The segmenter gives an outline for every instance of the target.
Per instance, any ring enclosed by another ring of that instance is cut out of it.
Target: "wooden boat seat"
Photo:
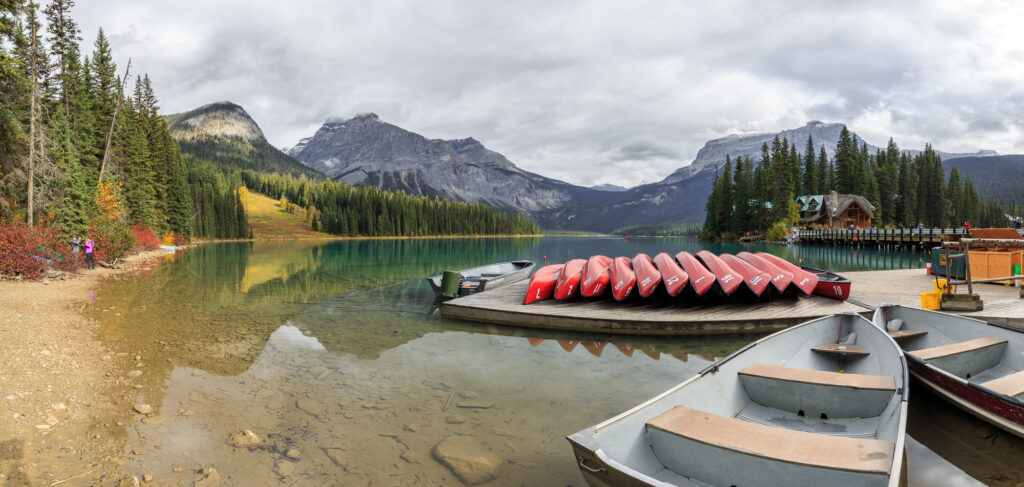
[[[896,390],[896,383],[894,377],[843,373],[787,367],[757,363],[738,371],[738,377],[750,399],[759,404],[813,419],[824,417],[833,419],[871,417],[882,414]]]
[[[925,349],[910,351],[909,353],[922,360],[927,361],[948,356],[970,352],[998,345],[1007,343],[1006,340],[987,337],[983,337],[963,342],[954,343]]]
[[[897,330],[893,331],[888,331],[889,336],[896,340],[915,337],[925,335],[929,332],[926,331],[918,330]]]
[[[751,456],[774,461],[833,470],[877,474],[888,474],[892,465],[895,447],[893,443],[875,439],[849,438],[797,431],[754,423],[709,413],[677,405],[669,411],[647,422],[647,435],[660,459],[668,454],[662,448],[670,448],[673,443],[669,435],[719,449],[729,450]],[[662,464],[673,467],[663,459]],[[765,468],[766,475],[773,469]],[[699,479],[705,481],[714,481],[714,479]],[[723,465],[723,470],[728,470],[727,465]]]
[[[909,355],[915,357],[949,373],[969,380],[972,375],[976,375],[995,366],[1001,362],[1005,353],[1008,340],[989,337],[983,337],[971,340],[943,345],[925,349],[906,351]]]
[[[1018,371],[1018,372],[996,379],[982,383],[981,385],[996,392],[1010,396],[1016,396],[1024,394],[1024,371]]]
[[[870,352],[856,345],[850,344],[836,344],[834,343],[811,348],[813,352],[826,353],[846,356],[859,357],[870,355]]]
[[[739,371],[738,374],[777,379],[787,381],[815,384],[837,387],[846,387],[862,389],[869,389],[895,391],[895,379],[890,376],[882,376],[833,372],[819,370],[795,368],[759,363],[755,363]]]

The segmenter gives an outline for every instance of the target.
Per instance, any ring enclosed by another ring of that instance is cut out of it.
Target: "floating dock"
[[[558,302],[550,300],[528,305],[521,304],[528,285],[525,281],[445,302],[441,306],[441,313],[444,318],[526,327],[604,333],[656,335],[700,335],[775,331],[818,317],[849,311],[866,314],[882,303],[920,307],[920,292],[931,291],[933,276],[926,275],[923,269],[886,271],[842,272],[852,283],[851,300],[843,301],[817,296],[799,298],[779,297],[771,301],[755,301],[723,300],[716,303],[687,306],[665,302],[632,301],[625,303],[614,302],[611,298],[591,301],[577,300]],[[1015,324],[1024,324],[1024,299],[1020,298],[1018,287],[980,284],[973,286],[984,302],[984,311],[958,314],[988,321]]]

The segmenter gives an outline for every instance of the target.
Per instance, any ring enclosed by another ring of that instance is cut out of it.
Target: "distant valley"
[[[522,213],[547,229],[611,231],[624,226],[679,222],[702,221],[716,168],[724,164],[726,156],[760,159],[761,145],[778,135],[803,150],[808,136],[812,136],[817,151],[823,145],[831,158],[843,124],[812,121],[801,127],[776,133],[738,134],[708,141],[691,163],[678,169],[659,182],[628,188],[612,185],[582,187],[523,170],[501,154],[488,149],[473,137],[452,140],[430,139],[386,122],[371,112],[346,119],[329,119],[312,135],[283,152],[268,143],[256,123],[240,106],[222,101],[167,118],[173,134],[186,154],[238,167],[326,177],[356,185],[370,185],[385,189],[468,202],[479,202],[506,211]],[[939,152],[947,168],[956,167],[973,179],[980,193],[987,198],[1007,198],[1024,183],[1024,156],[998,156],[993,150],[967,154]],[[871,153],[879,147],[868,143]]]

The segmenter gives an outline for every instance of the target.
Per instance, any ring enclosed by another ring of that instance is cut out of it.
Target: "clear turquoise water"
[[[713,360],[753,340],[756,336],[657,338],[600,336],[474,324],[441,319],[432,305],[433,295],[422,277],[442,271],[513,259],[556,262],[601,253],[611,256],[699,249],[702,245],[687,239],[546,238],[301,241],[211,244],[190,249],[154,267],[142,278],[108,282],[89,312],[101,321],[100,335],[109,346],[143,364],[140,388],[117,400],[146,402],[156,407],[158,420],[131,424],[134,433],[125,435],[125,451],[140,450],[124,467],[131,473],[157,472],[172,485],[188,482],[199,468],[211,466],[237,485],[459,485],[450,470],[431,457],[435,444],[455,436],[500,465],[490,485],[583,485],[565,436],[621,412],[687,378]],[[1004,466],[973,462],[946,438],[938,449],[928,434],[926,443],[909,442],[911,485],[933,485],[929,479],[948,479],[951,485],[976,485],[963,470],[999,486],[997,476],[1017,475]],[[923,267],[927,255],[821,247],[743,246],[707,245],[712,251],[764,250],[835,271]],[[988,429],[954,410],[944,429],[958,432],[964,451],[985,451],[981,442],[1020,445]],[[258,449],[232,448],[228,438],[243,429],[254,430],[265,442]],[[917,402],[928,410],[944,410],[943,402]],[[299,460],[285,460],[288,448],[301,452]],[[968,459],[953,466],[941,458]]]

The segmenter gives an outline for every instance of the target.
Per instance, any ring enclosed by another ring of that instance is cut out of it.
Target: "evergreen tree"
[[[840,133],[840,137],[837,144],[834,162],[836,176],[835,187],[836,191],[843,194],[858,194],[857,184],[859,176],[855,166],[857,154],[857,149],[855,143],[852,139],[850,133],[844,125]]]
[[[828,193],[835,188],[834,182],[834,178],[829,169],[829,161],[826,150],[824,145],[822,145],[817,160],[815,170],[815,179],[818,183],[814,194],[824,194]]]
[[[953,167],[950,173],[946,192],[948,195],[949,206],[948,215],[949,221],[948,225],[954,227],[962,225],[968,220],[964,213],[963,190],[959,169]]]
[[[85,174],[78,160],[78,155],[71,142],[70,130],[63,110],[56,110],[53,115],[53,144],[51,150],[51,157],[55,162],[61,173],[60,185],[62,189],[56,207],[56,218],[63,231],[68,234],[84,235],[88,229],[88,213],[92,211],[94,199],[88,185]]]
[[[64,113],[65,120],[71,120],[71,98],[76,83],[79,66],[78,51],[78,43],[81,39],[80,30],[76,22],[71,18],[70,13],[75,4],[74,0],[52,0],[44,10],[50,34],[48,38],[50,45],[50,51],[53,56],[54,66],[57,70],[58,86],[57,101]]]
[[[807,142],[805,147],[804,154],[802,177],[802,188],[800,192],[801,196],[805,194],[810,195],[819,194],[821,193],[816,167],[816,155],[812,136],[808,134]]]

